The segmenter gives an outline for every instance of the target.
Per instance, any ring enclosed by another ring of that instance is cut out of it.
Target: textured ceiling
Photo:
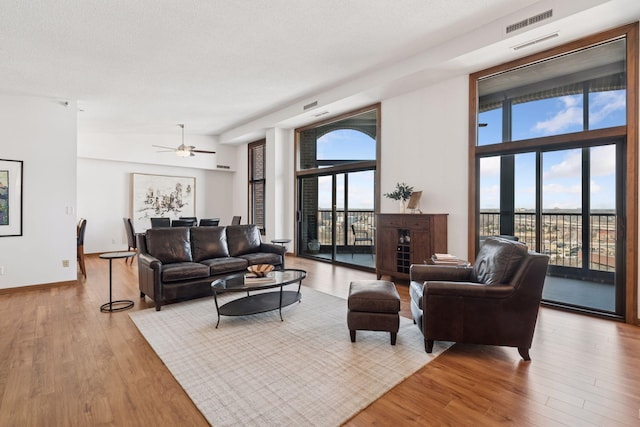
[[[176,123],[185,123],[190,133],[217,134],[317,93],[321,92],[454,38],[532,4],[535,0],[226,0],[75,0],[25,1],[3,0],[0,15],[0,92],[41,96],[64,100],[77,100],[82,111],[79,117],[80,130],[135,133],[174,132]]]

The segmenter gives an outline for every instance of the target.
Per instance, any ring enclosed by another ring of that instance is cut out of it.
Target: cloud
[[[544,134],[542,135],[556,134],[572,126],[582,125],[583,121],[582,111],[583,109],[580,95],[572,95],[568,96],[559,97],[558,100],[561,104],[561,110],[548,120],[537,122],[533,127],[532,131]]]
[[[480,168],[481,176],[484,177],[499,176],[500,172],[500,159],[499,155],[494,157],[486,157],[480,159]]]
[[[597,124],[613,113],[620,110],[624,111],[626,108],[626,90],[617,90],[615,91],[611,91],[597,92],[593,94],[590,100],[590,113],[589,118],[590,124]]]
[[[499,198],[500,189],[499,185],[491,185],[493,186],[484,187],[480,189],[480,199],[481,209],[495,209],[499,208]]]
[[[543,194],[582,194],[582,188],[580,184],[578,184],[571,186],[565,186],[561,184],[551,183],[543,186]]]
[[[616,149],[615,145],[609,145],[592,148],[591,152],[591,176],[605,176],[615,174],[616,168]]]
[[[545,180],[562,178],[581,177],[582,159],[581,151],[578,148],[567,152],[563,161],[553,165],[545,172],[543,176]]]

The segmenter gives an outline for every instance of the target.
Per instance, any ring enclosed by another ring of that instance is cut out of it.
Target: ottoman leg
[[[390,333],[391,337],[391,345],[395,345],[396,343],[397,334],[396,332],[392,332]]]
[[[350,334],[351,342],[355,342],[356,340],[356,330],[350,330]]]

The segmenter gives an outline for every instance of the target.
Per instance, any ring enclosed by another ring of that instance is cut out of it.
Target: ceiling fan
[[[193,156],[197,153],[215,154],[215,151],[199,150],[194,149],[197,147],[190,145],[188,146],[184,144],[184,124],[177,125],[182,129],[182,143],[176,148],[169,147],[156,145],[151,145],[154,147],[166,149],[158,152],[175,152],[177,156],[184,157]]]

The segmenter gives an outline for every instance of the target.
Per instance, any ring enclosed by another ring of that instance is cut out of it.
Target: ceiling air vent
[[[554,38],[559,36],[558,32],[556,32],[551,34],[543,36],[538,38],[512,47],[513,50],[515,51],[546,41]]]
[[[230,169],[230,166],[226,165],[222,165],[218,164],[216,167],[220,169]]]
[[[307,104],[303,106],[303,111],[304,111],[317,106],[318,105],[318,101],[314,101],[314,102]]]
[[[550,10],[528,18],[510,25],[506,27],[506,32],[507,34],[521,29],[533,24],[537,23],[541,21],[553,17],[553,11],[551,8]]]

